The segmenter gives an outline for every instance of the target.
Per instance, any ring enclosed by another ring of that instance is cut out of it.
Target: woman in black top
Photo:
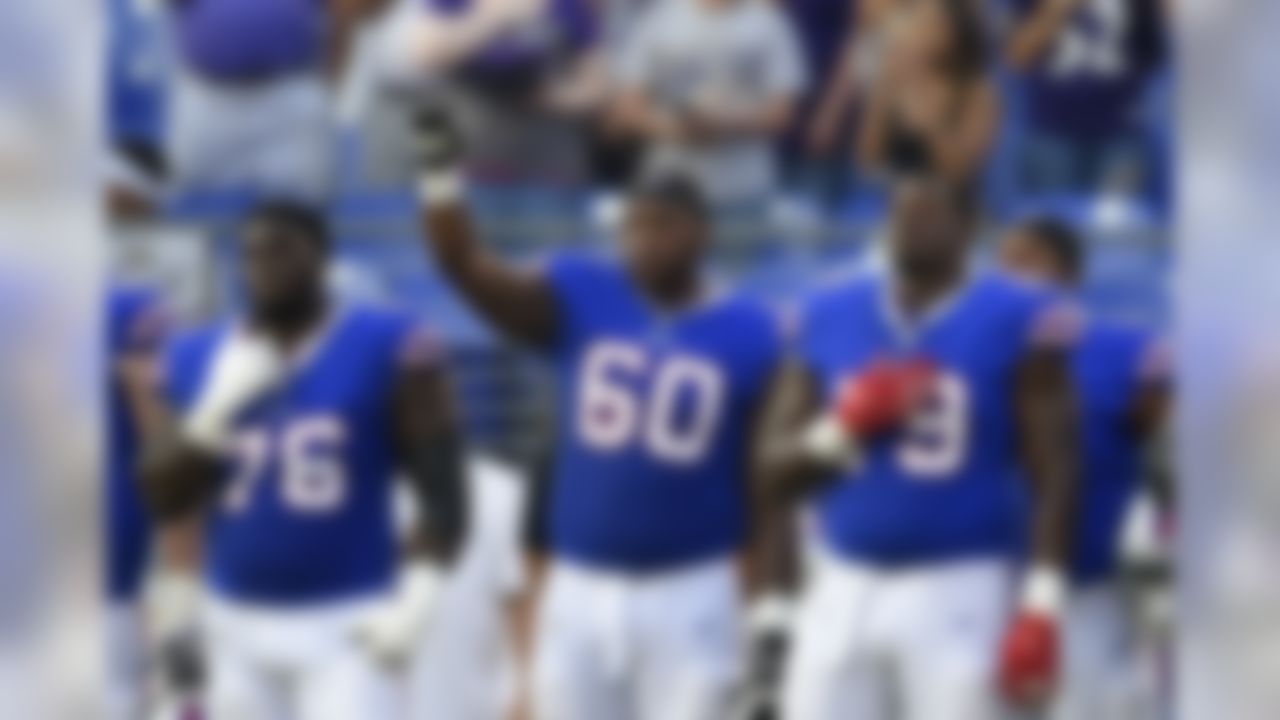
[[[975,10],[976,0],[906,0],[890,21],[888,46],[859,137],[859,157],[866,173],[876,175],[926,172],[965,184],[977,178],[987,157],[999,119],[999,102],[993,79],[987,65],[982,21]]]

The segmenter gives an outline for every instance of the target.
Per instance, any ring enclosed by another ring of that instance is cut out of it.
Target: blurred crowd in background
[[[693,175],[725,215],[785,236],[791,228],[875,225],[881,213],[883,180],[898,172],[925,168],[982,186],[990,212],[1007,218],[1050,205],[1106,229],[1162,222],[1169,205],[1170,134],[1166,16],[1164,0],[111,0],[110,139],[123,152],[119,178],[132,197],[165,207],[193,193],[264,192],[324,200],[409,186],[412,176],[407,132],[416,106],[442,102],[465,121],[473,182],[503,196],[502,213],[559,212],[567,202],[589,196],[606,215],[609,194],[644,173],[675,168]]]
[[[929,170],[977,187],[992,233],[1028,215],[1052,215],[1067,222],[1095,246],[1082,291],[1090,307],[1160,326],[1167,320],[1170,128],[1165,9],[1160,0],[168,0],[113,0],[108,110],[114,147],[113,208],[118,222],[113,236],[116,273],[162,287],[176,311],[193,319],[226,309],[235,299],[230,232],[254,198],[265,196],[302,198],[327,209],[335,239],[334,281],[346,296],[400,303],[423,311],[452,350],[473,438],[511,458],[537,457],[548,404],[540,367],[493,336],[420,252],[412,121],[423,105],[441,105],[461,120],[468,151],[469,203],[491,246],[530,260],[551,247],[610,244],[625,188],[650,173],[675,171],[696,178],[718,215],[712,270],[749,293],[787,302],[834,268],[877,262],[874,242],[885,222],[886,189],[895,173]]]

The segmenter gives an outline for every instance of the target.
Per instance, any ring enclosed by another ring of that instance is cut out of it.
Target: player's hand
[[[287,364],[283,355],[269,339],[258,334],[236,333],[221,345],[213,361],[208,381],[192,410],[186,418],[184,430],[187,438],[198,446],[219,454],[229,450],[236,417],[251,404],[277,385],[284,376]]]
[[[880,360],[874,361],[862,372],[846,379],[839,389],[835,404],[835,416],[846,435],[854,439],[863,440],[874,437],[895,428],[903,422],[923,399],[933,383],[935,372],[931,363],[919,359],[906,361]]]
[[[397,669],[405,666],[423,641],[423,636],[434,616],[443,584],[443,576],[438,568],[426,561],[415,561],[402,571],[397,591],[356,627],[355,640],[381,664],[389,668]]]
[[[1049,701],[1055,691],[1058,678],[1060,655],[1059,619],[1062,610],[1064,581],[1058,571],[1038,568],[1032,570],[1027,579],[1020,608],[1006,632],[1001,645],[999,671],[999,683],[1002,694],[1011,705],[1021,708],[1037,708]]]
[[[454,205],[460,201],[465,191],[460,167],[464,158],[465,148],[461,131],[453,115],[439,103],[427,103],[416,109],[413,116],[414,130],[414,153],[421,170],[419,181],[419,195],[428,207],[436,205]]]
[[[437,102],[426,103],[415,109],[413,118],[414,128],[414,147],[415,159],[426,173],[450,172],[456,169],[463,159],[464,143],[460,129],[452,114],[441,104]]]
[[[144,598],[144,610],[150,634],[153,638],[165,689],[170,696],[182,697],[196,690],[203,682],[204,662],[199,626],[202,592],[200,580],[195,574],[173,570],[160,570],[147,586]]]
[[[748,615],[750,646],[750,664],[748,680],[735,704],[731,717],[735,720],[767,720],[780,717],[779,702],[783,680],[783,672],[789,655],[793,609],[789,598],[778,595],[769,595],[753,602]]]

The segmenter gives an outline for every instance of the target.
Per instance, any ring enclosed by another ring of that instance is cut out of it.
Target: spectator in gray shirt
[[[778,137],[789,125],[797,98],[806,84],[806,73],[795,32],[785,15],[769,0],[657,0],[642,15],[616,67],[620,92],[610,113],[613,128],[646,141],[643,172],[684,173],[696,180],[709,198],[718,205],[746,205],[764,199],[775,189],[777,171],[773,148]]]

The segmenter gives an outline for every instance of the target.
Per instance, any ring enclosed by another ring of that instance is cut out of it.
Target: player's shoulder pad
[[[615,277],[620,275],[622,271],[617,256],[597,250],[584,248],[572,248],[554,251],[543,257],[540,262],[541,272],[555,280],[570,280],[580,277]]]
[[[1026,328],[1025,332],[1031,344],[1057,347],[1074,345],[1082,335],[1085,320],[1083,310],[1078,300],[1059,288],[1047,283],[995,269],[982,271],[975,281],[984,312],[999,313]]]
[[[430,365],[439,361],[443,354],[442,343],[423,318],[403,308],[387,304],[362,303],[349,305],[343,310],[349,321],[356,326],[356,332],[379,346],[392,356],[396,364],[404,366]]]
[[[794,306],[793,316],[795,324],[802,325],[812,318],[833,311],[845,312],[854,304],[866,299],[873,299],[884,281],[884,272],[861,267],[845,268],[822,278],[817,285],[803,292]]]

